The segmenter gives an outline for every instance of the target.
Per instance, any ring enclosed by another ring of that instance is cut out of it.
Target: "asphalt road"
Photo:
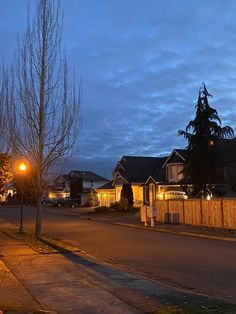
[[[165,233],[153,232],[146,230],[130,228],[116,225],[111,225],[99,222],[83,219],[78,216],[67,215],[47,209],[43,215],[43,233],[53,238],[60,239],[69,244],[75,245],[95,255],[100,259],[136,272],[141,273],[149,277],[176,287],[182,288],[192,292],[205,294],[229,301],[236,304],[236,244],[229,242],[190,237]],[[6,218],[15,223],[19,222],[19,208],[14,208],[0,207],[0,216]],[[33,208],[24,208],[24,226],[28,229],[34,230],[35,215]]]

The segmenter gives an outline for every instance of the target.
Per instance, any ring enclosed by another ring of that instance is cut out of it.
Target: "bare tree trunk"
[[[80,125],[80,87],[76,85],[74,77],[69,81],[69,73],[65,56],[62,56],[60,43],[61,41],[62,23],[59,2],[55,0],[38,0],[36,15],[31,24],[30,17],[28,23],[25,35],[22,42],[18,41],[17,60],[16,64],[12,67],[12,84],[8,86],[9,99],[8,104],[8,114],[10,119],[11,139],[11,144],[13,152],[28,159],[37,175],[36,186],[36,192],[37,204],[35,234],[37,238],[41,237],[41,223],[42,213],[41,202],[43,190],[43,184],[47,172],[54,162],[68,154],[71,150],[76,140]]]
[[[7,154],[9,151],[9,145],[8,141],[9,137],[8,136],[8,128],[6,127],[7,123],[7,114],[6,110],[7,98],[8,75],[7,71],[4,66],[3,64],[0,70],[0,153]]]

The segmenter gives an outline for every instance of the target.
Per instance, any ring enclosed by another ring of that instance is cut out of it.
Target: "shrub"
[[[120,211],[121,209],[121,207],[120,202],[115,202],[111,204],[110,207],[111,208],[115,210],[116,211]]]
[[[127,198],[123,197],[121,197],[120,201],[119,201],[121,209],[123,210],[127,210],[129,207],[129,202]]]
[[[127,198],[122,197],[119,202],[112,203],[110,206],[110,208],[115,210],[116,211],[122,211],[126,210],[125,211],[129,209],[129,203],[127,199]]]
[[[105,206],[100,206],[102,207],[98,207],[94,208],[95,212],[98,213],[104,213],[109,211],[109,208]]]

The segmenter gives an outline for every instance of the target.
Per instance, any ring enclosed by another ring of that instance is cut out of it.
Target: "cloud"
[[[96,166],[102,175],[111,173],[112,165],[123,155],[159,156],[169,153],[172,149],[186,147],[186,142],[177,136],[177,131],[184,128],[194,116],[196,102],[200,85],[204,81],[213,97],[210,101],[212,106],[217,109],[223,125],[228,124],[236,129],[236,116],[235,112],[236,94],[236,23],[234,15],[236,8],[236,1],[214,0],[205,1],[169,0],[165,1],[151,0],[147,1],[141,0],[103,0],[99,1],[93,0],[63,0],[62,5],[64,12],[64,35],[63,44],[66,48],[69,60],[83,80],[83,126],[79,139],[78,167],[96,170]],[[14,44],[14,35],[22,30],[24,5],[20,6],[18,0],[11,0],[3,4],[0,16],[0,33],[3,40],[0,45],[0,57],[7,57]]]

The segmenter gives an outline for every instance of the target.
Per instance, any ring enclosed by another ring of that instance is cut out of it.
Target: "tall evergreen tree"
[[[83,182],[82,178],[77,178],[77,179],[71,182],[70,192],[70,196],[73,198],[76,198],[80,196],[80,195],[83,191]]]
[[[220,166],[220,160],[215,148],[218,142],[222,139],[229,138],[235,134],[233,130],[230,126],[221,127],[221,121],[218,115],[217,110],[211,107],[208,100],[212,95],[208,92],[204,82],[201,88],[200,87],[196,108],[196,114],[195,119],[189,122],[185,130],[179,130],[177,134],[187,139],[188,143],[187,148],[187,157],[184,172],[185,170],[185,175],[194,185],[194,194],[198,194],[202,190],[206,196],[208,194],[212,183],[216,183],[215,180],[217,180],[219,176],[219,169],[223,169]]]
[[[130,183],[124,183],[122,187],[121,194],[121,198],[126,198],[128,200],[129,204],[129,205],[133,206],[134,201],[133,198],[133,192],[132,187]]]

